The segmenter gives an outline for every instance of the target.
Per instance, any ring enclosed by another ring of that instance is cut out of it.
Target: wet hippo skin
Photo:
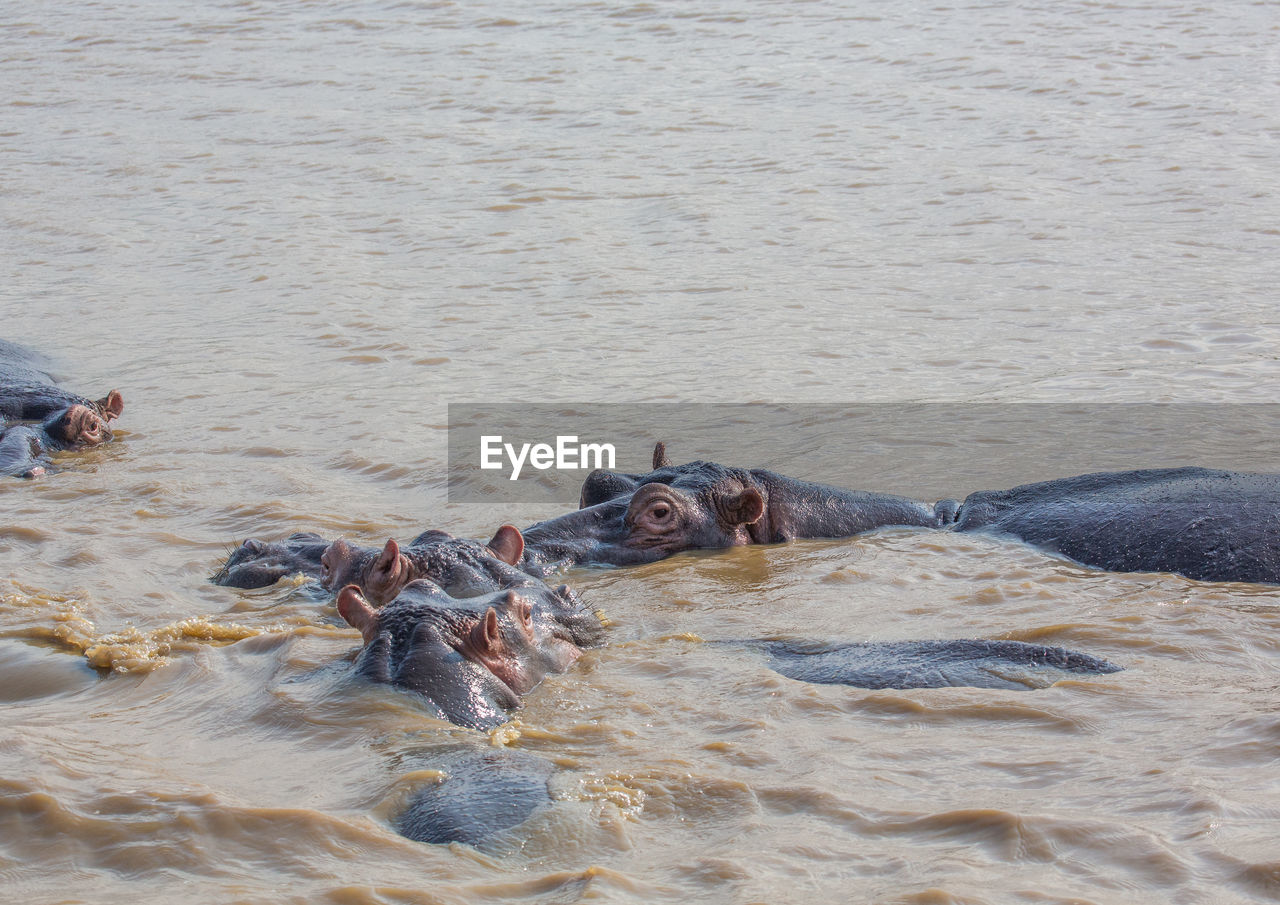
[[[266,587],[289,575],[301,574],[319,577],[322,566],[322,555],[331,543],[313,532],[298,532],[282,540],[269,542],[250,538],[237,547],[211,578],[214,583],[224,586],[245,589]]]
[[[497,749],[483,752],[465,751],[432,760],[429,765],[445,773],[441,781],[418,791],[395,821],[397,831],[408,838],[430,844],[463,843],[480,847],[502,831],[515,827],[551,804],[547,782],[553,771],[552,765],[543,759],[516,751]]]
[[[968,495],[961,506],[953,530],[1010,536],[1092,567],[1115,572],[1172,572],[1197,580],[1280,583],[1280,475],[1233,472],[1192,467],[1090,474]]]
[[[488,543],[454,536],[439,530],[426,530],[402,549],[394,539],[388,539],[381,550],[359,547],[339,538],[323,553],[320,577],[324,586],[334,591],[348,584],[358,584],[366,598],[377,606],[394,598],[407,583],[416,579],[429,579],[455,596],[470,596],[530,583],[532,579],[518,568],[523,560],[524,541],[520,531],[513,526],[503,524]]]
[[[1098,675],[1118,672],[1123,668],[1094,656],[1061,648],[1011,641],[975,640],[953,640],[866,642],[828,645],[799,641],[760,641],[740,643],[765,654],[771,668],[788,678],[820,684],[840,684],[867,689],[940,688],[958,686],[1021,690],[1040,687],[1071,675]]]
[[[1008,536],[1102,570],[1170,572],[1201,580],[1280,583],[1280,475],[1233,472],[1192,467],[1096,473],[971,494],[961,502],[946,500],[930,505],[900,497],[831,488],[756,470],[733,469],[702,461],[670,466],[662,444],[656,446],[653,472],[635,475],[608,471],[594,471],[583,484],[579,511],[532,526],[524,535],[531,554],[583,563],[621,564],[652,561],[682,550],[773,542],[802,537],[845,537],[882,526],[901,525]]]
[[[426,530],[403,547],[391,538],[380,548],[361,547],[342,538],[329,541],[312,532],[296,533],[283,540],[269,541],[251,538],[239,545],[210,578],[215,584],[241,588],[267,587],[286,575],[301,574],[318,579],[327,590],[335,591],[349,584],[359,585],[366,598],[377,605],[391,599],[409,582],[418,578],[430,579],[455,596],[480,594],[512,586],[520,580],[524,543],[519,530],[503,525],[489,542],[457,537],[438,530]]]
[[[340,615],[361,633],[364,641],[354,669],[362,678],[419,693],[433,714],[466,728],[487,729],[504,723],[520,704],[520,697],[538,685],[546,674],[564,672],[580,655],[583,647],[603,643],[603,629],[595,615],[575,606],[576,600],[545,588],[501,591],[479,597],[455,598],[431,582],[420,579],[409,583],[393,601],[376,610],[353,584],[341,589],[337,603]]]
[[[954,516],[956,505],[952,500],[933,505],[896,495],[848,490],[791,478],[763,469],[741,469],[700,461],[673,467],[667,460],[664,445],[656,445],[653,471],[642,475],[596,470],[583,483],[580,510],[536,524],[524,531],[526,562],[546,569],[561,564],[626,565],[656,561],[685,550],[777,543],[800,538],[841,538],[888,526],[944,527]]]

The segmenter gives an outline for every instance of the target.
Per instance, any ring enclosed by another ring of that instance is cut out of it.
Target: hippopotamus
[[[518,529],[504,524],[489,542],[456,537],[438,529],[424,531],[403,547],[391,538],[380,548],[361,547],[340,538],[331,542],[312,532],[298,533],[277,542],[251,538],[240,544],[210,578],[216,584],[241,588],[265,587],[290,574],[301,574],[318,579],[327,590],[335,591],[350,583],[358,584],[367,598],[378,605],[395,597],[402,587],[415,578],[429,578],[457,597],[484,593],[511,586],[530,576],[516,573],[523,564],[524,541]],[[545,576],[545,570],[534,569],[533,577]]]
[[[419,535],[403,549],[391,538],[380,550],[359,547],[339,538],[322,553],[320,580],[325,587],[336,590],[348,584],[357,584],[368,599],[377,606],[394,598],[407,583],[418,578],[430,579],[454,596],[469,596],[529,583],[531,576],[517,568],[522,564],[525,544],[521,532],[512,525],[502,525],[488,542],[455,537],[445,531],[429,530]]]
[[[210,579],[217,585],[245,589],[266,587],[289,575],[298,573],[319,577],[322,567],[322,556],[330,542],[314,532],[297,532],[282,540],[269,542],[250,538],[237,547]]]
[[[950,640],[863,642],[837,644],[785,641],[736,642],[765,653],[773,670],[789,678],[819,684],[841,684],[867,689],[904,689],[960,686],[1020,690],[1044,686],[1068,674],[1110,674],[1123,668],[1091,655],[1056,647],[1012,641],[954,639]]]
[[[664,444],[656,445],[653,471],[645,474],[628,474],[598,469],[586,477],[577,511],[539,523],[524,531],[526,564],[544,567],[554,563],[622,565],[652,562],[685,550],[777,543],[800,538],[845,537],[888,526],[940,528],[953,521],[957,504],[950,499],[933,505],[897,495],[848,490],[793,478],[763,469],[741,469],[701,460],[674,467],[667,461]]]
[[[1023,485],[1004,491],[984,491],[967,495],[950,527],[954,530],[1010,536],[1092,567],[1115,572],[1171,572],[1202,581],[1280,582],[1280,475],[1236,472],[1188,467],[1098,473]]]
[[[520,696],[533,689],[546,674],[564,672],[580,655],[584,644],[598,643],[603,631],[585,632],[589,619],[561,621],[560,611],[572,608],[577,600],[556,594],[512,589],[472,598],[455,598],[425,578],[407,583],[396,598],[377,611],[353,584],[343,588],[337,596],[338,611],[349,624],[360,631],[365,643],[356,660],[356,673],[372,681],[395,685],[421,694],[436,716],[467,728],[486,729],[502,724],[520,703]]]
[[[43,362],[35,353],[9,342],[0,341],[0,473],[14,476],[33,477],[44,473],[51,464],[50,456],[53,452],[88,448],[108,441],[113,437],[108,424],[123,412],[123,401],[120,392],[113,389],[100,400],[94,401],[58,388],[50,375],[43,370]]]
[[[1121,572],[1146,571],[1171,572],[1199,580],[1280,583],[1280,475],[1231,472],[1192,467],[1091,474],[971,494],[960,501],[949,499],[930,504],[895,496],[844,490],[792,479],[758,469],[741,470],[701,461],[672,467],[660,442],[655,450],[653,471],[643,475],[596,470],[583,483],[579,511],[535,525],[524,532],[527,548],[581,563],[621,564],[652,561],[683,550],[783,541],[794,538],[840,538],[881,527],[908,526],[1009,536],[1098,569]]]
[[[552,804],[547,783],[554,770],[551,763],[539,757],[507,749],[492,749],[480,752],[465,750],[433,755],[428,765],[444,773],[440,780],[417,791],[394,821],[395,829],[407,838],[430,844],[463,843],[481,847],[503,831],[514,827]]]

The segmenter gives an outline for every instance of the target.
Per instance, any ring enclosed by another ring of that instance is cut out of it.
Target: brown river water
[[[67,385],[92,396],[118,386],[127,403],[114,444],[61,460],[64,470],[36,481],[0,479],[0,888],[7,902],[511,902],[1242,903],[1280,900],[1280,588],[1095,572],[1007,540],[906,530],[678,557],[642,568],[576,571],[567,577],[610,622],[610,643],[535,689],[513,722],[486,735],[431,720],[411,696],[354,681],[349,666],[359,638],[304,581],[238,592],[206,580],[236,541],[309,529],[373,544],[435,526],[473,537],[559,513],[563,505],[448,502],[445,465],[448,403],[585,402],[952,403],[1273,402],[1280,369],[1280,4],[1002,0],[934,5],[880,0],[661,0],[655,3],[91,0],[10,5],[0,25],[1,337],[50,353]],[[1111,659],[1126,670],[1023,692],[965,688],[880,692],[786,680],[748,652],[704,641],[761,637],[843,640],[990,637],[1059,644]],[[447,748],[507,745],[552,761],[555,805],[481,850],[407,842],[389,821]],[[1072,472],[1054,452],[1052,406],[1047,441],[1025,445],[1004,436],[865,448],[861,486],[932,499]],[[818,432],[799,414],[752,446],[706,447],[683,435],[628,440],[618,465],[638,470],[661,438],[677,461],[696,455],[818,478],[846,467],[840,422]],[[1195,461],[1195,449],[1168,455],[1133,421],[1134,467]],[[1242,435],[1230,465],[1280,470],[1276,448]],[[1191,418],[1184,440],[1224,437]]]

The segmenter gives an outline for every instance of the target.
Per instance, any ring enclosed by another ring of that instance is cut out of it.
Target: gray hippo
[[[667,462],[663,445],[657,444],[653,472],[642,474],[594,471],[583,484],[580,510],[533,526],[524,532],[527,548],[585,563],[622,564],[653,561],[683,550],[785,541],[794,538],[840,538],[888,526],[912,526],[1009,536],[1086,565],[1110,571],[1165,571],[1200,580],[1280,583],[1280,475],[1244,473],[1189,467],[1092,474],[970,494],[962,502],[944,500],[932,505],[895,496],[843,490],[754,469],[736,469],[702,461],[674,467]]]
[[[872,690],[956,687],[971,687],[1022,690],[1041,687],[1072,674],[1089,675],[1116,673],[1123,668],[1094,656],[1062,648],[1014,641],[957,639],[949,640],[830,643],[779,641],[723,642],[737,644],[766,653],[770,667],[788,678],[819,684],[840,684]]]
[[[544,759],[516,750],[494,749],[479,751],[462,749],[432,753],[425,764],[443,772],[441,779],[416,791],[394,822],[395,829],[407,838],[430,844],[463,843],[482,848],[500,833],[517,826],[536,813],[553,805],[548,790],[548,781],[554,771],[552,764]]]
[[[522,564],[525,544],[521,532],[512,525],[502,525],[488,542],[456,537],[443,531],[427,530],[402,549],[394,539],[388,539],[381,549],[361,548],[339,538],[322,553],[320,579],[325,588],[335,591],[348,584],[357,584],[368,599],[378,605],[394,598],[407,583],[419,578],[429,579],[456,596],[468,596],[528,583],[531,576],[517,568]]]
[[[314,532],[299,532],[279,541],[264,541],[251,537],[238,545],[210,578],[217,585],[245,589],[266,587],[289,575],[301,574],[319,577],[322,566],[322,555],[331,543]]]
[[[849,490],[788,477],[767,470],[734,468],[700,460],[675,467],[667,461],[663,443],[654,452],[654,471],[643,475],[596,470],[583,483],[580,510],[536,524],[524,531],[526,568],[550,568],[559,563],[625,565],[652,562],[685,550],[777,543],[800,538],[845,537],[888,526],[944,527],[954,520],[957,503],[951,500],[932,505],[901,496]]]
[[[1006,535],[1099,569],[1118,572],[1169,572],[1204,581],[1235,581],[1280,584],[1280,475],[1236,472],[1188,467],[1091,474],[1024,485],[1003,491],[983,491],[967,496],[960,507],[951,530]]]
[[[511,586],[514,568],[522,565],[524,544],[520,531],[511,526],[502,526],[489,542],[457,537],[439,530],[426,530],[402,547],[392,538],[380,548],[362,547],[340,538],[331,542],[312,532],[296,533],[282,540],[270,541],[251,538],[239,545],[210,577],[215,584],[246,589],[270,586],[286,575],[301,574],[318,579],[326,589],[333,592],[348,584],[357,584],[368,599],[379,605],[395,597],[404,585],[417,578],[430,579],[456,596],[484,593]],[[546,572],[537,569],[533,577],[542,577]]]
[[[33,478],[44,473],[51,465],[51,452],[82,449],[108,442],[113,437],[108,425],[124,411],[121,393],[114,389],[101,399],[94,401],[61,389],[44,369],[44,360],[35,353],[13,343],[0,341],[0,474]]]
[[[435,715],[466,728],[489,729],[506,721],[524,694],[533,689],[547,674],[564,672],[580,655],[583,647],[603,643],[603,630],[596,617],[582,609],[579,618],[567,618],[577,601],[549,591],[507,590],[479,597],[455,598],[430,581],[418,579],[405,586],[396,598],[376,610],[352,584],[338,593],[337,606],[341,616],[362,634],[364,644],[356,660],[356,673],[374,682],[394,685],[420,694]]]

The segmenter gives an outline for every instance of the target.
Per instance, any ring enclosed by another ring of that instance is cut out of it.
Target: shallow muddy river
[[[572,571],[566,578],[609,620],[609,643],[535,689],[511,724],[484,734],[430,720],[412,697],[351,678],[358,637],[312,583],[291,580],[256,592],[215,587],[207,578],[237,541],[307,530],[373,544],[435,526],[472,537],[557,514],[570,504],[448,502],[446,406],[451,403],[610,403],[769,402],[773,426],[748,442],[717,446],[715,432],[626,437],[617,465],[642,471],[658,438],[678,461],[698,456],[932,499],[1090,468],[1202,463],[1280,471],[1276,450],[1231,403],[1275,402],[1280,270],[1280,7],[1262,2],[900,4],[742,0],[639,3],[107,2],[15,7],[0,26],[1,337],[48,352],[67,386],[95,397],[118,386],[127,404],[112,445],[61,459],[62,472],[34,481],[0,479],[0,883],[10,902],[510,902],[1242,903],[1280,900],[1280,588],[1095,572],[1007,540],[897,529],[856,538],[685,555],[641,568]],[[1067,646],[1112,660],[1125,671],[1031,690],[867,691],[786,680],[749,651],[707,642],[760,637],[831,640],[1002,638]],[[407,842],[390,828],[401,803],[456,749],[507,746],[551,761],[554,806],[481,849]],[[1055,403],[1035,443],[1002,432],[889,443],[859,422],[815,424],[801,403]],[[1176,451],[1122,415],[1080,459],[1059,455],[1052,427],[1063,406],[1122,402],[1212,402],[1223,419],[1184,418]]]

